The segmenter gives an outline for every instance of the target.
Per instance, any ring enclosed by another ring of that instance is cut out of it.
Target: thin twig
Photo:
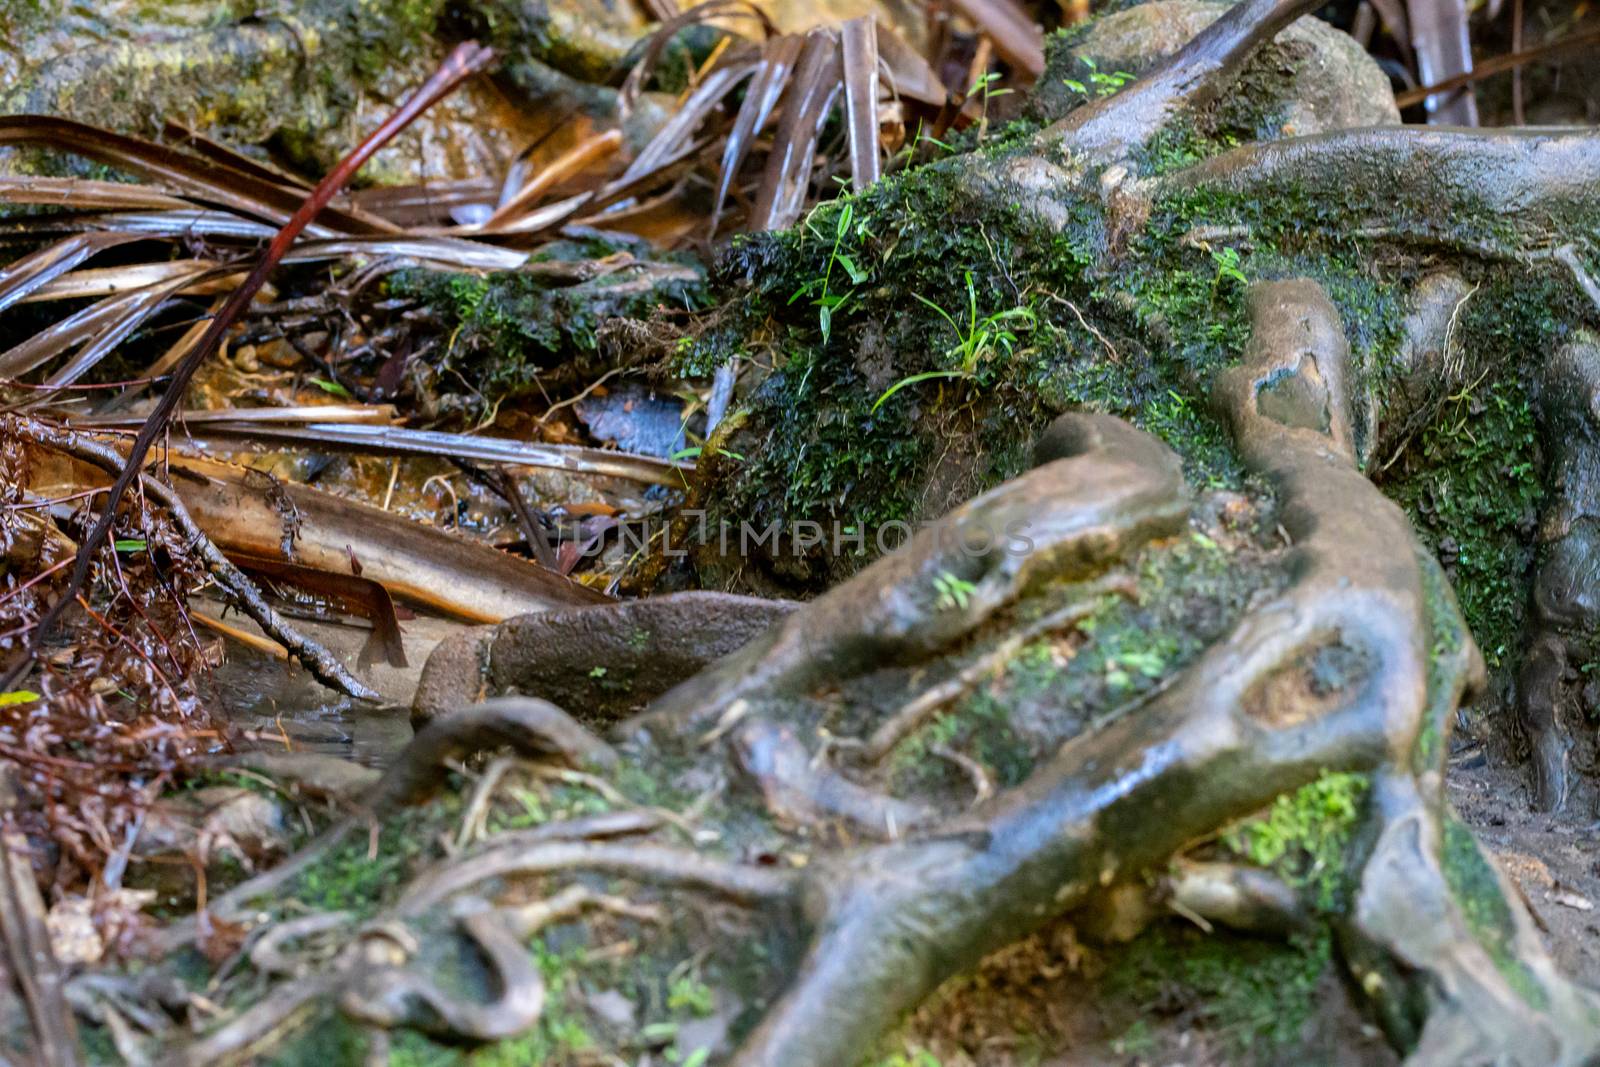
[[[299,633],[267,603],[251,581],[236,568],[196,524],[176,492],[154,478],[140,474],[141,488],[146,494],[168,510],[175,525],[221,587],[237,606],[324,684],[348,696],[364,699],[378,699],[378,695],[351,675],[339,660],[315,641]],[[114,447],[65,428],[30,419],[13,418],[4,429],[34,444],[70,455],[112,473],[119,469],[124,458]]]

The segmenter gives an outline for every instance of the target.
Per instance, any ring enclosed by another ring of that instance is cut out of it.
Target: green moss
[[[1459,652],[1468,638],[1461,610],[1442,570],[1432,555],[1422,551],[1418,561],[1422,582],[1425,610],[1429,628],[1428,704],[1412,755],[1412,766],[1417,773],[1442,772],[1443,742],[1449,717],[1456,712],[1458,672],[1465,668],[1455,665]]]
[[[1317,908],[1329,912],[1337,911],[1350,890],[1346,853],[1363,812],[1370,783],[1364,775],[1325,771],[1317,780],[1292,793],[1279,796],[1265,815],[1238,824],[1223,833],[1222,844],[1240,857],[1276,872],[1288,885],[1310,892]]]
[[[1142,1020],[1178,1008],[1216,1034],[1233,1055],[1233,1062],[1285,1062],[1282,1056],[1295,1046],[1306,1023],[1320,1006],[1317,987],[1332,958],[1331,938],[1325,930],[1290,942],[1206,934],[1187,926],[1164,922],[1150,929],[1111,960],[1102,983],[1107,996],[1127,1001]]]
[[[1442,827],[1441,864],[1450,893],[1462,911],[1474,935],[1513,990],[1531,1007],[1542,1010],[1548,1005],[1548,995],[1538,980],[1521,960],[1515,949],[1516,928],[1510,906],[1504,896],[1498,876],[1483,855],[1471,831],[1453,818],[1446,818]]]
[[[327,1010],[309,1025],[305,1026],[278,1046],[264,1062],[271,1067],[329,1067],[367,1062],[368,1039],[365,1033],[336,1010]]]
[[[911,1048],[906,1050],[893,1052],[886,1055],[870,1057],[862,1062],[862,1067],[943,1067],[941,1060],[931,1052],[921,1048]]]
[[[7,35],[20,40],[23,34],[37,26],[49,12],[45,0],[7,0],[6,4],[0,7],[0,31],[4,31]]]
[[[1440,559],[1455,586],[1464,616],[1491,666],[1498,666],[1515,648],[1527,598],[1525,579],[1534,560],[1532,533],[1544,496],[1536,422],[1523,386],[1512,376],[1483,381],[1448,398],[1423,433],[1401,474],[1386,481],[1385,491],[1406,509],[1422,540]]]
[[[684,272],[652,287],[639,287],[632,272],[620,271],[573,285],[557,286],[534,274],[500,271],[485,275],[419,270],[398,271],[385,281],[389,295],[421,302],[435,314],[448,344],[438,365],[446,383],[476,393],[484,407],[526,393],[538,393],[543,381],[551,385],[601,373],[605,368],[599,351],[598,332],[603,322],[615,317],[646,318],[659,306],[697,308],[704,300],[698,269],[684,258]],[[560,242],[541,251],[539,260],[594,258],[617,249],[597,242]]]
[[[433,32],[446,0],[346,0],[335,7],[350,44],[348,54],[355,70],[365,81],[374,81],[388,69],[425,54],[435,48]]]
[[[1016,785],[1065,741],[1132,708],[1233,625],[1252,596],[1277,580],[1276,572],[1255,559],[1239,559],[1198,533],[1150,547],[1135,562],[1136,584],[1132,597],[1107,593],[1091,603],[1092,609],[1076,626],[1030,642],[950,713],[937,717],[897,746],[890,764],[894,792],[938,789],[951,770],[945,761],[927,756],[938,745],[962,752],[990,770],[999,786]],[[1084,599],[1079,586],[1067,584],[1042,592],[1019,609],[1020,616],[1003,624],[1010,629]]]
[[[759,525],[809,520],[874,530],[885,523],[926,517],[920,484],[954,437],[983,433],[986,425],[1015,444],[1020,426],[1038,426],[1046,413],[1024,385],[1058,335],[1055,310],[1024,294],[1016,214],[1005,205],[972,198],[962,187],[959,168],[935,165],[893,176],[861,196],[824,204],[795,230],[737,241],[719,276],[725,289],[737,292],[724,319],[683,354],[680,371],[703,374],[738,350],[775,369],[748,402],[759,439],[734,438],[727,446],[751,461],[732,470],[705,497],[730,516]],[[977,465],[959,474],[967,489],[976,489],[1008,475],[972,450],[960,459]],[[884,392],[905,378],[930,372],[962,374],[908,385],[879,405]],[[988,344],[966,346],[974,324],[996,326],[996,316],[1010,316],[990,331]],[[1078,261],[1053,258],[1039,268],[1071,276],[1082,271]],[[1010,342],[996,340],[1002,329],[1014,335]]]
[[[430,854],[440,825],[450,822],[462,801],[453,792],[433,803],[401,810],[383,821],[375,841],[362,831],[349,834],[345,841],[299,875],[282,892],[312,911],[346,910],[365,916],[378,911]]]
[[[1181,242],[1188,224],[1175,216],[1137,238],[1107,273],[1103,210],[1097,200],[1060,190],[1058,226],[1047,226],[1032,213],[971,181],[971,172],[1002,164],[1011,148],[996,147],[894,176],[846,204],[826,203],[793,232],[740,239],[715,277],[726,313],[680,357],[679,371],[703,375],[735,353],[775,369],[749,399],[748,429],[733,434],[726,446],[749,462],[703,475],[702,498],[729,518],[764,525],[807,520],[869,529],[894,520],[923,519],[1026,468],[1029,444],[1051,416],[1079,407],[1120,414],[1160,434],[1184,455],[1190,474],[1207,484],[1238,485],[1243,478],[1219,423],[1203,401],[1210,374],[1234,356],[1245,337],[1241,285],[1220,276],[1211,255]],[[1015,334],[973,360],[954,335],[984,321]],[[934,373],[948,376],[909,383],[882,404],[876,403],[892,385]],[[869,550],[841,569],[847,573],[873,556]]]

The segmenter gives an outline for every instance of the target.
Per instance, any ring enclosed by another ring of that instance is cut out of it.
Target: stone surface
[[[1399,123],[1400,119],[1386,76],[1350,36],[1313,17],[1302,18],[1277,37],[1281,55],[1292,58],[1292,71],[1280,118],[1280,136],[1301,136],[1332,129]],[[1176,51],[1228,9],[1229,5],[1198,0],[1153,0],[1095,20],[1082,40],[1069,48],[1070,57],[1091,59],[1101,74],[1140,74]],[[1048,81],[1062,65],[1054,61],[1039,88],[1040,104],[1048,110],[1072,103],[1060,85]],[[1265,54],[1251,66],[1270,60]]]

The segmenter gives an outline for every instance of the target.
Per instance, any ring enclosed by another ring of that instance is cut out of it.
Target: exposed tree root
[[[454,894],[487,880],[517,874],[541,874],[566,871],[596,871],[658,885],[701,890],[744,905],[778,902],[791,898],[798,884],[795,874],[777,869],[730,864],[687,849],[648,844],[576,843],[519,839],[517,835],[503,835],[486,847],[425,874],[405,890],[394,911],[402,917],[421,914]]]
[[[1239,622],[1126,713],[1099,718],[997,792],[984,766],[929,737],[932,718],[1034,638],[1069,635],[1085,613],[1080,594],[1116,587],[1134,556],[1187,530],[1191,500],[1178,456],[1158,439],[1106,414],[1066,414],[1040,440],[1035,469],[972,500],[842,585],[775,621],[761,636],[668,691],[601,743],[553,704],[495,702],[433,720],[367,800],[375,811],[415,799],[437,785],[447,759],[496,744],[575,764],[662,769],[760,822],[761,850],[718,844],[719,854],[665,842],[669,820],[649,808],[629,808],[497,835],[423,870],[333,962],[301,968],[283,947],[322,926],[285,927],[256,943],[257,964],[294,980],[186,1051],[190,1063],[242,1056],[337,989],[344,1013],[373,1027],[414,1026],[479,1041],[509,1036],[539,1019],[546,990],[521,941],[547,924],[596,906],[646,920],[655,914],[600,895],[595,876],[733,903],[805,940],[786,985],[731,1057],[739,1067],[832,1067],[853,1062],[945,980],[1020,939],[1166,869],[1154,902],[1200,923],[1279,933],[1305,928],[1309,906],[1285,881],[1258,869],[1180,859],[1185,851],[1331,770],[1367,775],[1370,801],[1347,867],[1355,886],[1333,919],[1345,965],[1396,1045],[1422,1063],[1585,1064],[1600,1058],[1600,998],[1559,975],[1516,895],[1444,808],[1443,765],[1457,708],[1484,685],[1484,665],[1442,575],[1401,512],[1360,472],[1349,345],[1335,308],[1315,281],[1258,282],[1247,291],[1251,336],[1239,364],[1215,377],[1210,394],[1246,469],[1273,487],[1288,579],[1253,599]],[[1176,119],[1216,98],[1256,46],[1311,6],[1307,0],[1245,0],[1138,84],[1071,114],[1000,175],[1049,218],[1067,219],[1058,184],[1096,178],[1111,204],[1207,191],[1259,199],[1281,194],[1342,205],[1359,196],[1391,236],[1503,259],[1556,258],[1584,289],[1587,270],[1571,231],[1600,214],[1600,137],[1361,129],[1238,149],[1157,179],[1133,176],[1137,155]],[[1594,350],[1569,348],[1550,367],[1543,415],[1566,449],[1557,459],[1561,483],[1520,696],[1551,792],[1563,790],[1565,742],[1558,726],[1574,628],[1591,628],[1594,440]],[[488,894],[516,880],[544,893],[518,909],[473,905],[455,918],[496,974],[496,999],[484,1005],[453,995],[411,958],[407,932],[462,894]],[[981,802],[954,816],[924,799],[898,795],[886,768],[915,736],[969,777]],[[957,664],[913,699],[852,702],[847,688],[940,659]],[[464,641],[474,695],[511,624]],[[566,617],[615,640],[636,608],[619,605]],[[231,917],[280,881],[256,878],[216,903]],[[1068,722],[1084,709],[1065,685],[1038,697]],[[1060,597],[1035,618],[1018,604],[1045,589]],[[486,784],[463,824],[466,843],[493,787]],[[523,643],[539,644],[549,621],[519,624]],[[311,854],[360,826],[341,821]],[[581,656],[554,665],[569,687]]]
[[[1209,932],[1212,923],[1236,930],[1280,935],[1307,928],[1312,920],[1299,894],[1291,887],[1270,872],[1258,868],[1229,863],[1182,861],[1175,863],[1162,888],[1165,904],[1178,914],[1204,925]]]
[[[1590,634],[1600,617],[1600,468],[1600,414],[1595,403],[1600,394],[1600,346],[1577,342],[1556,352],[1545,367],[1540,392],[1540,409],[1546,437],[1553,451],[1550,479],[1553,491],[1542,522],[1541,538],[1547,547],[1532,591],[1530,634],[1517,680],[1516,707],[1532,747],[1535,805],[1542,811],[1563,807],[1570,791],[1569,753],[1573,744],[1566,722],[1583,716],[1575,706],[1582,697],[1576,667],[1592,653]]]
[[[430,721],[407,745],[367,799],[375,809],[419,802],[439,787],[452,761],[480,751],[507,746],[528,757],[554,759],[572,767],[609,767],[616,762],[611,748],[554,705],[532,697],[500,697]]]
[[[1029,642],[1045,634],[1069,628],[1092,612],[1101,593],[1114,591],[1129,595],[1133,592],[1131,579],[1124,575],[1113,575],[1106,579],[1090,584],[1089,596],[1046,615],[1009,635],[993,649],[959,671],[947,681],[927,689],[901,707],[880,724],[862,746],[862,756],[871,761],[881,761],[902,741],[942,708],[949,705],[974,688],[980,680],[996,671]]]
[[[1483,675],[1469,638],[1430,671],[1430,619],[1419,553],[1404,516],[1355,470],[1343,377],[1348,351],[1334,311],[1315,284],[1286,282],[1257,285],[1250,296],[1255,333],[1243,364],[1219,380],[1216,397],[1231,420],[1244,459],[1279,486],[1284,526],[1295,543],[1294,582],[1277,600],[1260,608],[1140,714],[1079,738],[1025,782],[936,836],[833,856],[807,877],[807,910],[817,935],[793,983],[735,1057],[740,1065],[843,1063],[946,977],[1084,901],[1122,875],[1155,865],[1190,841],[1329,769],[1379,770],[1386,787],[1417,798],[1405,816],[1415,832],[1440,833],[1439,772],[1446,710]],[[1393,832],[1386,832],[1368,865],[1353,927],[1423,977],[1430,994],[1425,1050],[1475,1039],[1460,1026],[1481,1011],[1511,1062],[1580,1062],[1600,1040],[1587,1016],[1593,998],[1558,977],[1535,942],[1502,946],[1537,979],[1549,1011],[1531,1011],[1499,972],[1473,958],[1464,904],[1445,887],[1437,848],[1395,853]],[[1431,944],[1442,956],[1418,950],[1422,917],[1395,924],[1396,906],[1368,907],[1382,887],[1411,884],[1436,887],[1426,897],[1439,922],[1463,925],[1458,937]],[[1379,817],[1392,827],[1394,798],[1386,792]],[[1496,899],[1509,916],[1520,909],[1496,887]],[[1381,982],[1366,988],[1377,997],[1397,994]]]
[[[1145,195],[1163,196],[1200,189],[1228,192],[1245,202],[1288,194],[1312,202],[1360,204],[1370,199],[1373,224],[1386,234],[1478,254],[1515,256],[1570,242],[1600,210],[1600,135],[1592,131],[1513,130],[1477,131],[1376,126],[1248,145],[1225,152],[1180,171],[1141,183]]]
[[[541,974],[525,948],[525,935],[499,911],[484,907],[458,916],[459,924],[493,968],[502,991],[494,1001],[483,1003],[448,994],[435,979],[401,966],[383,962],[357,967],[353,980],[340,992],[339,1003],[346,1016],[382,1027],[409,1025],[479,1041],[494,1040],[514,1036],[536,1023],[544,1008],[545,986]]]
[[[413,721],[424,721],[498,693],[512,691],[542,698],[575,711],[588,724],[613,722],[750,641],[794,609],[794,603],[712,592],[693,591],[650,598],[516,616],[498,625],[452,637],[427,661],[413,703]],[[600,680],[593,674],[595,667],[604,668]],[[622,704],[620,715],[609,705]]]
[[[1090,578],[1152,539],[1180,530],[1187,516],[1187,497],[1177,456],[1158,441],[1111,417],[1082,415],[1057,431],[1060,457],[969,502],[911,540],[907,546],[773,626],[766,634],[662,697],[647,712],[618,728],[622,737],[645,731],[660,738],[686,738],[726,729],[746,712],[734,710],[738,700],[756,718],[759,704],[799,696],[823,680],[835,681],[890,664],[910,662],[952,644],[1019,598],[1028,589],[1051,579]],[[942,575],[971,586],[962,603],[942,602],[938,581]]]

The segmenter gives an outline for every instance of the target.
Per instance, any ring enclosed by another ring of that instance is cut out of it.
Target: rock
[[[891,29],[917,52],[926,54],[928,20],[923,4],[911,0],[756,0],[755,4],[785,33],[801,33],[820,25],[835,25],[853,18],[871,16],[880,24]]]
[[[1311,16],[1296,21],[1248,65],[1240,81],[1248,89],[1252,73],[1272,72],[1271,63],[1288,75],[1288,85],[1279,88],[1279,106],[1260,136],[1301,136],[1338,128],[1398,124],[1401,119],[1386,77],[1367,53],[1348,35]],[[1230,7],[1200,0],[1154,0],[1097,19],[1071,45],[1054,50],[1036,92],[1035,106],[1054,119],[1082,100],[1082,96],[1063,85],[1064,78],[1084,82],[1090,71],[1081,61],[1091,59],[1100,75],[1142,74],[1161,59],[1170,56]],[[1251,107],[1260,107],[1265,101],[1251,99]]]
[[[609,989],[604,991],[589,994],[585,999],[588,1008],[597,1018],[620,1033],[630,1033],[637,1023],[634,1003],[618,990]]]
[[[602,393],[598,392],[576,404],[576,413],[590,433],[602,443],[613,444],[621,450],[666,458],[683,448],[685,442],[682,400],[638,383],[625,383]]]
[[[22,13],[0,13],[0,113],[54,114],[149,138],[170,119],[236,148],[272,145],[311,174],[325,172],[381,121],[408,90],[426,77],[447,48],[443,30],[479,32],[506,56],[559,71],[569,92],[590,79],[605,113],[585,112],[596,129],[616,125],[615,91],[602,86],[619,72],[648,26],[637,4],[605,0],[571,0],[539,5],[483,0],[448,7],[440,0],[281,0],[260,13],[252,3],[139,4],[116,0],[87,14],[67,0],[23,0]],[[524,112],[485,79],[475,79],[420,118],[362,170],[366,182],[390,183],[500,175],[519,148],[550,132],[549,116],[573,110],[566,98],[550,109]],[[667,113],[652,99],[625,124],[635,147],[657,128]]]

